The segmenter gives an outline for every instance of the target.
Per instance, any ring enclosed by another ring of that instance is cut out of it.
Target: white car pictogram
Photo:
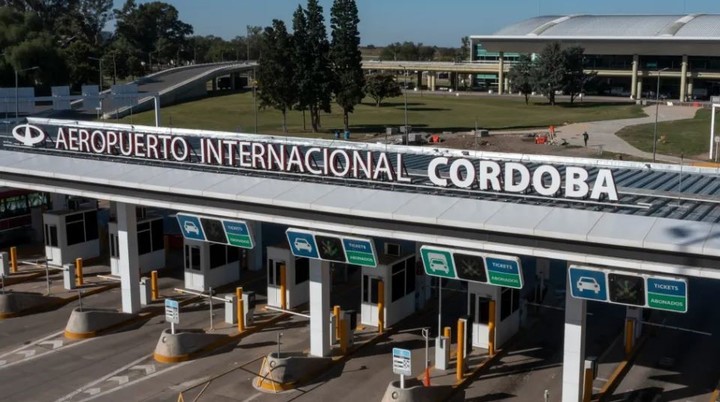
[[[600,286],[595,278],[587,277],[580,277],[576,285],[579,291],[587,290],[592,291],[596,294],[600,293]]]
[[[300,251],[303,250],[309,253],[311,253],[313,249],[312,246],[307,239],[301,238],[296,238],[293,243],[296,250]]]
[[[199,236],[200,234],[199,228],[197,226],[194,222],[190,221],[185,221],[183,226],[186,233],[194,233],[194,234]]]

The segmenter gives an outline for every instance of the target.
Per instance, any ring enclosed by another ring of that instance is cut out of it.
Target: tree
[[[534,78],[535,88],[547,98],[551,105],[555,105],[555,92],[562,90],[565,82],[566,70],[565,55],[561,48],[559,43],[555,42],[547,45],[536,60],[535,65],[536,65]]]
[[[335,0],[331,9],[332,40],[329,54],[332,65],[334,76],[333,92],[337,103],[343,110],[343,121],[345,130],[349,130],[349,113],[354,112],[354,106],[360,103],[364,96],[364,74],[362,68],[362,56],[359,49],[360,39],[358,28],[359,21],[357,7],[354,0]]]
[[[294,81],[294,64],[287,61],[292,59],[293,45],[292,37],[288,32],[284,23],[279,20],[273,20],[272,27],[266,27],[259,40],[260,57],[258,61],[257,78],[260,90],[258,94],[262,107],[272,107],[281,111],[283,119],[283,131],[287,134],[287,112],[295,103],[297,99],[297,87]]]
[[[535,70],[535,66],[529,55],[522,54],[519,58],[517,63],[513,65],[508,74],[508,78],[510,81],[513,88],[525,96],[526,106],[529,102],[529,96],[533,90],[533,86],[536,75]]]
[[[293,25],[294,31],[296,79],[299,94],[298,107],[302,110],[310,110],[311,124],[314,132],[318,132],[320,127],[320,111],[331,112],[332,82],[332,73],[329,62],[329,45],[326,33],[322,8],[316,0],[308,0],[306,11],[299,6],[294,14]]]
[[[463,61],[461,62],[470,61],[471,44],[470,40],[468,36],[463,36],[461,39],[461,46],[457,54],[458,61]]]
[[[570,96],[570,103],[572,104],[576,96],[584,90],[586,84],[596,76],[597,72],[585,73],[584,68],[584,48],[577,46],[564,49],[565,73],[563,91]]]
[[[172,5],[157,1],[137,5],[134,0],[127,0],[122,8],[114,10],[116,22],[116,37],[125,39],[129,45],[137,49],[144,59],[151,63],[153,56],[157,62],[167,62],[175,58],[179,51],[186,43],[186,36],[193,34],[193,26],[180,21],[178,10]]]
[[[365,91],[370,97],[374,99],[377,107],[379,107],[384,99],[388,98],[401,96],[402,92],[399,85],[394,79],[393,75],[387,74],[376,74],[368,77],[365,87]]]

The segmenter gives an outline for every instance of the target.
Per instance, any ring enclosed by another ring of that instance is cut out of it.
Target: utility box
[[[435,368],[442,370],[446,370],[449,368],[450,358],[450,351],[451,341],[449,337],[440,336],[435,339]]]
[[[76,283],[75,266],[71,264],[64,264],[63,267],[63,282],[65,290],[72,290],[76,288]]]
[[[152,301],[151,288],[151,283],[150,278],[142,277],[140,281],[140,301],[141,305],[145,306],[150,305]]]
[[[0,277],[8,277],[10,273],[9,264],[9,254],[6,252],[0,252]]]
[[[225,312],[225,322],[232,325],[237,325],[237,299],[236,295],[232,294],[227,294],[229,295],[225,295],[225,306],[224,304]]]
[[[244,314],[245,321],[245,325],[248,326],[254,325],[254,311],[256,303],[256,297],[254,291],[245,291],[242,296],[243,300]]]

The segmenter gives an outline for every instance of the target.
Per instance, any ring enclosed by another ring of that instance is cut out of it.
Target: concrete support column
[[[683,102],[686,100],[687,90],[687,73],[688,59],[687,55],[683,55],[682,58],[681,70],[680,85],[680,101]]]
[[[416,86],[418,89],[419,91],[422,87],[422,80],[423,72],[421,71],[417,71]]]
[[[582,397],[585,353],[586,301],[573,298],[569,289],[573,285],[568,283],[568,289],[566,293],[565,310],[564,343],[562,389],[562,402],[580,402]]]
[[[511,93],[509,82],[509,80],[506,76],[504,79],[503,87],[506,93]]]
[[[691,99],[693,96],[694,81],[692,77],[690,77],[689,79],[688,77],[687,92],[687,94]]]
[[[331,352],[330,343],[330,288],[331,284],[330,275],[330,262],[311,259],[309,263],[310,277],[309,291],[310,293],[310,340],[311,344],[310,355],[318,357],[325,357],[329,356]]]
[[[503,94],[504,92],[504,82],[505,78],[504,73],[504,52],[500,52],[498,62],[499,60],[498,75],[498,94]]]
[[[117,209],[118,237],[119,259],[119,272],[121,280],[122,311],[126,313],[136,313],[140,310],[139,273],[139,263],[137,237],[137,224],[136,209],[135,205],[117,202]]]
[[[637,83],[637,90],[636,95],[637,93],[637,99],[642,98],[643,88],[643,80],[641,79],[639,79]]]
[[[449,76],[450,80],[450,88],[454,90],[457,90],[458,88],[458,74],[455,72],[450,72]]]
[[[640,97],[637,91],[638,72],[639,60],[639,55],[633,55],[632,67],[631,86],[631,96],[630,94],[631,99],[637,99]]]
[[[248,251],[248,269],[251,271],[259,271],[264,269],[263,250],[263,245],[261,244],[262,238],[262,222],[247,222],[249,227],[248,228],[252,236],[255,247],[251,250]]]
[[[218,78],[214,78],[210,81],[212,82],[212,90],[213,92],[218,90],[217,79]]]

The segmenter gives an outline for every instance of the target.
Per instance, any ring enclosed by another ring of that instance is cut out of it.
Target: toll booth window
[[[57,247],[58,245],[57,230],[57,226],[55,225],[50,225],[46,224],[45,227],[45,245],[52,247]]]
[[[152,251],[158,251],[164,249],[164,234],[163,219],[158,219],[151,222]]]
[[[277,285],[276,277],[275,273],[274,264],[274,260],[270,259],[268,259],[268,267],[267,271],[268,279],[268,284],[273,285]]]
[[[363,275],[362,294],[362,302],[370,304],[378,304],[379,297],[378,296],[378,292],[379,284],[380,280],[376,278],[372,278],[366,275]]]
[[[85,242],[85,233],[84,214],[80,213],[66,216],[66,231],[67,245],[69,246]]]
[[[210,252],[210,269],[214,269],[225,265],[239,261],[239,251],[237,247],[228,246],[219,244],[212,244],[209,246]]]
[[[392,266],[392,288],[391,299],[393,302],[415,291],[415,272],[414,267],[415,261],[414,257],[397,263]]]
[[[200,271],[200,246],[193,246],[185,245],[185,268],[191,270]]]
[[[66,226],[66,230],[67,244],[68,246],[85,242],[98,239],[97,215],[97,211],[88,211],[88,212],[69,215],[65,216]]]
[[[379,298],[378,292],[379,290],[379,284],[380,280],[377,278],[371,278],[370,283],[370,303],[373,304],[378,304]]]
[[[309,280],[309,258],[295,258],[295,284],[300,284]]]
[[[150,253],[152,250],[151,238],[150,223],[148,222],[138,223],[137,227],[138,254],[142,255]]]
[[[231,246],[226,246],[227,250],[227,263],[231,263],[239,261],[240,257],[240,252],[239,248]]]
[[[369,303],[369,278],[367,275],[363,275],[362,288],[362,301],[365,303]]]
[[[98,227],[97,210],[93,210],[84,213],[85,229],[85,237],[87,241],[95,240],[99,238]]]
[[[502,321],[509,317],[516,311],[519,309],[519,291],[515,289],[509,288],[503,288],[501,292],[501,309],[500,320]]]

